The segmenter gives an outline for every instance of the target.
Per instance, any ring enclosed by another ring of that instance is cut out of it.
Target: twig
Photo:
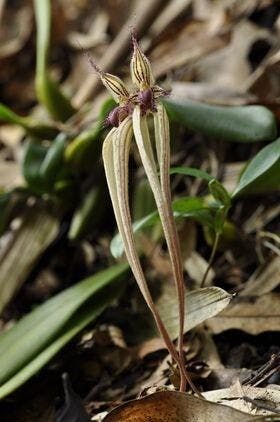
[[[260,402],[260,400],[256,399],[251,399],[250,397],[244,396],[242,398],[243,400],[252,404],[257,408],[262,409],[278,414],[280,414],[280,409],[273,408],[272,406]]]
[[[205,283],[207,279],[208,274],[210,270],[215,256],[218,244],[219,239],[220,237],[220,233],[218,232],[216,232],[213,246],[209,260],[208,265],[203,277],[201,284],[201,288],[204,287]]]
[[[273,354],[268,362],[262,366],[256,371],[251,375],[243,380],[242,385],[247,385],[256,386],[268,378],[272,375],[280,370],[280,353],[276,354]]]

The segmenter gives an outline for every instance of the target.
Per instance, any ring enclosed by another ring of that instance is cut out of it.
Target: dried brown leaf
[[[228,305],[231,300],[232,296],[220,288],[214,287],[207,287],[209,288],[198,289],[186,294],[185,313],[185,327],[184,331],[187,332],[201,323],[219,313]],[[172,339],[176,339],[178,334],[178,306],[176,301],[176,297],[174,293],[174,288],[170,285],[166,283],[164,287],[164,290],[161,296],[157,302],[157,306],[164,322]]]
[[[4,10],[4,16],[1,23],[1,28],[0,39],[1,43],[0,50],[0,59],[6,58],[14,55],[20,51],[24,46],[28,39],[31,33],[33,27],[32,18],[32,10],[29,6],[24,6],[20,8],[19,7],[9,10]]]
[[[248,386],[241,386],[239,382],[228,388],[217,390],[210,391],[203,394],[206,399],[214,402],[218,402],[225,405],[231,404],[229,405],[234,408],[244,412],[248,412],[252,413],[256,415],[267,415],[271,414],[271,411],[266,410],[260,407],[264,405],[273,409],[279,410],[280,396],[280,391],[270,388],[260,388]],[[259,401],[260,408],[252,406],[252,403],[249,403],[244,397],[254,400],[258,403]]]
[[[254,416],[244,413],[226,406],[220,405],[203,400],[187,394],[173,391],[162,391],[137,400],[132,401],[124,404],[115,409],[104,418],[102,422],[165,422],[169,421],[176,422],[219,422],[223,421],[240,422],[248,422],[255,419]]]
[[[278,204],[272,205],[271,207],[267,206],[265,208],[262,204],[257,207],[255,212],[253,212],[243,226],[243,230],[247,233],[251,233],[262,229],[269,223],[278,217],[279,217],[280,211],[280,205]]]
[[[225,86],[220,86],[215,84],[204,82],[173,82],[171,86],[172,90],[172,95],[178,97],[187,98],[191,100],[213,104],[233,106],[245,105],[257,100],[255,96],[251,94],[245,93],[244,90],[237,89],[233,89],[229,87]],[[236,185],[234,185],[232,190],[234,189]]]
[[[161,76],[170,71],[185,65],[191,63],[209,53],[224,47],[227,43],[224,37],[218,36],[219,29],[213,30],[207,22],[193,21],[185,23],[181,28],[176,28],[176,32],[173,29],[172,33],[168,33],[163,41],[153,49],[150,56],[156,78]]]
[[[256,296],[260,296],[263,294],[271,292],[274,289],[280,284],[280,256],[275,256],[272,260],[264,265],[262,269],[258,273],[254,273],[247,282],[245,287],[240,294],[242,296],[248,296],[252,295]]]
[[[206,271],[208,267],[208,263],[207,262],[200,254],[195,251],[193,251],[190,256],[186,259],[184,263],[184,267],[187,272],[192,279],[196,282],[197,287],[201,286],[201,282]],[[214,271],[211,267],[207,275],[207,279],[205,281],[204,285],[207,286],[211,285],[213,280],[215,276],[215,272]]]
[[[21,226],[12,237],[10,242],[2,253],[0,259],[0,313],[9,301],[24,282],[29,274],[35,263],[46,248],[53,241],[57,234],[59,229],[58,220],[44,210],[36,207],[27,211],[23,218]]]
[[[13,188],[23,184],[23,179],[21,173],[19,164],[15,162],[7,161],[3,161],[1,162],[0,163],[0,187],[1,191],[4,190],[9,190]]]

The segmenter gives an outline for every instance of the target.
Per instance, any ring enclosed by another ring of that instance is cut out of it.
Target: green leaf
[[[80,239],[90,233],[91,230],[93,230],[94,226],[97,225],[101,218],[104,217],[104,207],[102,205],[104,201],[104,197],[103,195],[105,190],[103,186],[99,186],[93,188],[86,194],[77,210],[76,210],[72,219],[70,228],[68,236],[70,240],[76,240]]]
[[[221,206],[216,211],[214,219],[214,230],[216,234],[222,234],[223,232],[224,225],[226,221],[227,216],[229,207]]]
[[[58,86],[49,76],[47,72],[47,62],[50,39],[51,21],[51,4],[49,0],[34,0],[35,15],[37,28],[36,51],[36,76],[35,83],[37,95],[39,100],[46,108],[53,117],[58,120],[65,121],[75,113],[75,110],[72,106],[69,100],[60,90]]]
[[[0,194],[0,237],[4,231],[5,230],[8,217],[8,211],[11,194],[10,192],[5,192]]]
[[[63,159],[66,142],[66,134],[60,133],[49,148],[40,166],[39,171],[39,177],[41,177],[45,180],[50,184],[55,180],[57,175],[61,168],[63,163]]]
[[[58,176],[62,174],[64,169],[63,164],[64,154],[66,142],[66,135],[62,133],[56,137],[50,147],[47,147],[43,145],[30,142],[26,144],[22,166],[23,175],[29,186],[30,190],[37,194],[49,193],[54,190],[54,184]]]
[[[48,192],[48,184],[45,180],[40,173],[40,169],[43,162],[47,154],[48,148],[42,145],[36,144],[30,142],[26,145],[22,165],[22,169],[23,175],[28,184],[30,190],[37,194]]]
[[[204,200],[200,198],[194,197],[187,197],[181,198],[173,201],[172,206],[175,218],[176,217],[192,218],[196,221],[202,224],[212,227],[213,223],[213,214],[211,209],[205,205]]]
[[[243,142],[269,141],[275,139],[276,135],[276,124],[274,116],[268,109],[262,106],[249,106],[227,107],[215,106],[183,99],[173,98],[163,100],[171,120],[175,121],[193,130],[209,136],[223,139],[228,141]]]
[[[25,130],[27,127],[26,122],[24,118],[19,116],[6,106],[5,105],[0,103],[0,120],[4,122],[18,125],[24,128]]]
[[[215,200],[219,202],[228,209],[231,205],[231,198],[228,192],[227,191],[220,182],[215,179],[213,179],[208,183],[209,190]]]
[[[209,204],[209,208],[213,210],[213,219],[211,215],[207,222],[204,222],[209,228],[211,225],[215,232],[221,232],[223,228],[224,223],[226,219],[227,213],[231,205],[231,197],[220,182],[206,172],[195,168],[187,167],[176,167],[171,169],[170,174],[182,174],[195,177],[200,178],[209,182],[208,187],[213,197],[219,204]]]
[[[235,197],[244,193],[255,193],[280,188],[280,137],[277,140],[264,147],[248,164],[242,174],[232,197]]]
[[[190,167],[184,166],[180,167],[174,167],[170,168],[170,174],[182,174],[187,176],[191,176],[196,178],[200,178],[208,182],[209,182],[215,178],[206,172],[202,170]]]
[[[172,206],[175,219],[176,218],[183,217],[188,218],[192,218],[197,221],[208,226],[213,227],[214,222],[213,218],[213,214],[210,208],[206,207],[202,199],[194,197],[185,197],[173,201]],[[154,211],[143,218],[137,221],[133,225],[133,232],[136,233],[146,228],[154,225],[160,222],[159,216],[157,211]],[[115,258],[120,258],[123,253],[123,245],[122,240],[119,234],[118,234],[112,239],[110,247],[111,253]]]
[[[46,302],[24,317],[9,330],[0,336],[0,399],[9,394],[21,385],[40,369],[70,340],[82,329],[99,315],[114,298],[118,297],[120,290],[119,279],[127,272],[128,268],[127,264],[121,264],[110,268],[86,279],[60,293]]]
[[[52,139],[58,133],[57,129],[49,125],[31,118],[27,117],[22,117],[18,115],[11,110],[6,106],[0,103],[0,121],[8,123],[15,124],[21,127],[27,131],[31,135],[39,138],[48,139]]]

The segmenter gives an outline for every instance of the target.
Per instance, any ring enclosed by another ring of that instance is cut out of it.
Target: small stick
[[[278,414],[280,414],[280,409],[278,409],[264,403],[261,403],[260,400],[256,399],[251,399],[250,397],[244,396],[242,398],[243,400],[252,404],[257,408],[262,409]]]
[[[220,233],[216,232],[213,246],[209,260],[207,268],[205,272],[202,280],[201,285],[200,287],[203,288],[205,284],[207,277],[212,265],[217,249],[218,243],[220,237]]]

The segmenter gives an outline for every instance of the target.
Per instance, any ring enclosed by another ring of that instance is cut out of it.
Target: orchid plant
[[[169,121],[166,111],[159,99],[167,94],[165,90],[155,84],[150,62],[139,47],[134,29],[132,32],[133,53],[130,66],[132,80],[136,91],[130,92],[119,77],[101,71],[89,56],[89,60],[104,85],[109,91],[118,104],[110,113],[106,120],[107,124],[113,126],[105,139],[102,152],[106,177],[119,233],[122,238],[127,259],[142,294],[155,319],[156,324],[170,354],[178,366],[180,377],[180,390],[184,391],[186,387],[186,380],[196,393],[197,391],[186,371],[183,346],[185,307],[185,293],[182,264],[179,241],[172,210],[169,174],[170,164],[170,144]],[[136,142],[142,163],[155,199],[168,249],[178,300],[179,318],[178,351],[174,345],[152,299],[136,248],[129,203],[128,181],[129,156],[133,135]],[[148,120],[151,116],[153,120],[153,127],[155,143],[155,155],[148,126]]]

